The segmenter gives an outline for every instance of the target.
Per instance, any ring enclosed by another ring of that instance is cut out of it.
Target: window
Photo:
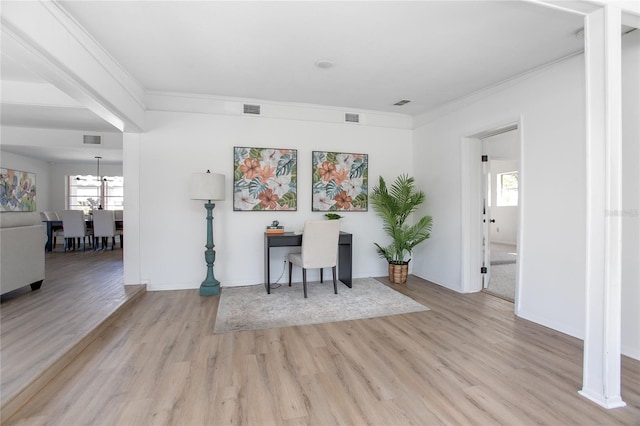
[[[122,210],[124,198],[123,187],[123,176],[110,177],[106,176],[100,180],[95,176],[89,175],[85,176],[81,175],[75,176],[68,176],[68,208],[72,210],[82,210],[86,214],[100,206],[108,210]]]
[[[500,173],[496,174],[497,180],[497,206],[518,206],[518,171],[512,171],[514,172]]]

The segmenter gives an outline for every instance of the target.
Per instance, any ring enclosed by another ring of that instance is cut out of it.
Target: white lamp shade
[[[208,173],[194,173],[191,178],[189,186],[190,190],[190,198],[197,200],[224,200],[225,196],[225,176],[222,174],[211,173],[207,172]]]

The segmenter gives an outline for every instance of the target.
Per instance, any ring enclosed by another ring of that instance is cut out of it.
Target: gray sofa
[[[37,212],[1,212],[0,217],[0,295],[30,284],[33,290],[39,289],[45,277],[45,258],[44,247],[46,240],[46,231]]]

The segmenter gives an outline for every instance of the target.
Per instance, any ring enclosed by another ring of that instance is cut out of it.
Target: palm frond
[[[385,181],[380,175],[378,185],[372,188],[369,198],[374,210],[383,219],[383,229],[392,241],[389,246],[383,247],[375,243],[379,255],[391,262],[403,262],[406,256],[411,256],[413,248],[431,236],[432,218],[428,216],[421,217],[414,225],[404,224],[426,199],[424,192],[415,189],[415,179],[404,174],[397,177],[389,189]]]

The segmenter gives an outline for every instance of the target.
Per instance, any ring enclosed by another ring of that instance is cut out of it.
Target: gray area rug
[[[329,279],[323,283],[315,282],[308,283],[308,298],[304,299],[302,283],[294,283],[291,288],[286,284],[271,290],[271,294],[267,294],[264,285],[224,288],[221,292],[214,333],[223,333],[233,331],[275,328],[299,325],[324,323],[376,317],[425,311],[430,309],[370,277],[353,280],[353,288],[349,288],[339,282],[337,296],[333,291],[333,282]]]

